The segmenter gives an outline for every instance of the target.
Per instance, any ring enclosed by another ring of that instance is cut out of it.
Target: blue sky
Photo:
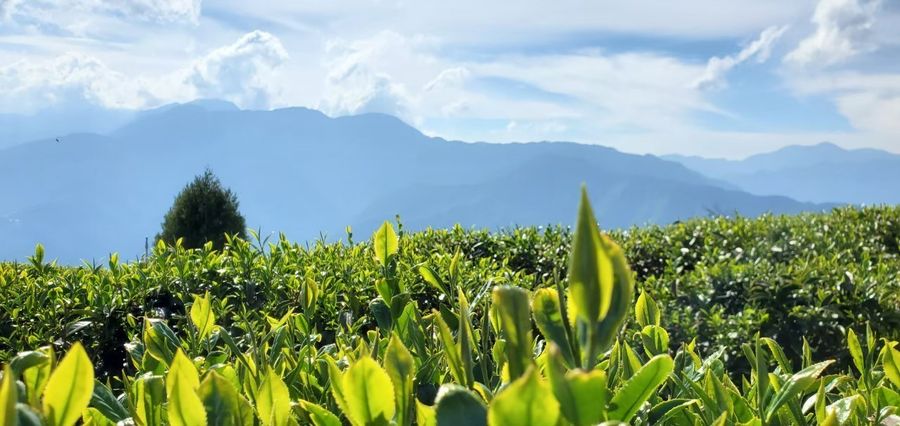
[[[900,0],[685,0],[476,2],[397,1],[91,0],[0,0],[0,113],[34,114],[49,108],[142,109],[200,98],[222,98],[253,110],[305,105],[334,116],[370,112],[394,113],[427,134],[470,141],[568,140],[606,145],[634,153],[680,153],[734,158],[791,144],[812,144],[827,140],[848,147],[876,147],[900,153]]]

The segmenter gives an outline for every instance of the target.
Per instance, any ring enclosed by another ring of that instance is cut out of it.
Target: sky
[[[52,109],[104,108],[137,110],[201,98],[226,99],[247,110],[301,106],[318,109],[332,116],[377,112],[396,115],[427,134],[452,139],[495,142],[561,140],[607,145],[626,152],[736,158],[789,145],[829,141],[848,148],[873,147],[900,153],[900,0],[711,0],[549,1],[313,0],[0,0],[0,113],[33,114]]]

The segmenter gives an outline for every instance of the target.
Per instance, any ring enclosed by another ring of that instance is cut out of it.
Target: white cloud
[[[288,56],[280,41],[269,33],[254,31],[243,36],[233,44],[215,49],[185,67],[160,75],[130,75],[110,68],[101,60],[95,57],[78,53],[68,53],[47,61],[20,60],[0,69],[0,111],[26,113],[50,107],[86,104],[110,108],[136,109],[157,106],[162,103],[187,101],[199,98],[215,98],[229,100],[245,108],[268,108],[279,91],[274,74]]]
[[[277,88],[273,83],[273,74],[288,58],[288,54],[279,39],[269,33],[261,31],[254,31],[243,36],[233,44],[216,49],[194,63],[185,77],[185,83],[194,90],[195,97],[225,99],[247,108],[267,108],[271,103],[273,95],[277,94]]]
[[[201,14],[202,4],[201,0],[106,0],[99,2],[104,8],[127,17],[138,17],[145,20],[163,22],[184,22],[197,23]]]
[[[0,110],[10,112],[33,112],[43,108],[55,106],[75,106],[86,103],[111,108],[135,108],[143,105],[145,101],[140,94],[139,82],[111,69],[94,57],[71,53],[43,63],[24,60],[14,63],[0,69]]]
[[[770,57],[772,44],[783,35],[788,28],[785,26],[779,27],[775,26],[771,26],[762,31],[758,38],[741,50],[738,54],[721,57],[713,57],[709,59],[705,71],[698,79],[693,82],[692,86],[699,89],[716,88],[721,88],[726,85],[725,76],[732,68],[754,57],[758,63],[764,62]]]
[[[131,20],[164,23],[186,22],[196,24],[201,14],[202,8],[202,0],[31,0],[27,1],[17,0],[0,0],[0,17],[4,11],[7,16],[15,15],[27,21],[33,20],[42,24],[57,27],[79,26],[77,21],[90,20],[93,15],[104,14],[113,15],[127,20]]]
[[[460,87],[471,77],[471,72],[465,67],[452,67],[444,70],[424,86],[424,91],[428,92],[438,90],[443,88]]]
[[[900,133],[900,97],[900,74],[884,74],[849,72],[831,72],[797,76],[790,83],[793,90],[801,96],[823,95],[832,99],[839,112],[846,117],[853,127],[870,135],[894,139],[894,144],[898,144],[897,137]]]
[[[319,102],[319,108],[332,115],[343,115],[376,112],[390,114],[406,118],[410,105],[410,98],[404,85],[394,81],[394,77],[382,69],[386,57],[408,56],[414,50],[407,39],[395,33],[389,32],[382,32],[371,38],[349,42],[338,40],[329,42],[326,50],[328,69],[322,98]]]
[[[876,47],[870,40],[877,13],[881,5],[881,0],[819,0],[812,19],[816,29],[814,33],[800,42],[796,49],[789,53],[785,58],[787,62],[797,65],[831,65],[845,60],[861,52],[870,51]]]
[[[0,20],[8,19],[16,8],[18,4],[22,0],[0,0]]]

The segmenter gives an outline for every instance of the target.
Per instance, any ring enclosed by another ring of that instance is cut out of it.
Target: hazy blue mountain
[[[678,162],[693,170],[712,178],[728,182],[738,188],[754,194],[769,195],[782,195],[799,200],[811,202],[839,202],[859,204],[900,204],[900,192],[891,183],[900,181],[900,155],[876,149],[865,149],[847,150],[831,143],[821,143],[813,146],[790,146],[773,152],[751,156],[743,160],[706,159],[701,157],[667,156],[663,158]]]
[[[648,223],[662,223],[697,215],[818,210],[825,206],[798,202],[785,197],[762,197],[720,187],[720,183],[676,163],[654,157],[625,154],[605,147],[556,142],[517,144],[463,143],[428,137],[396,118],[379,114],[334,118],[302,107],[267,111],[243,111],[218,101],[169,106],[141,113],[134,121],[105,135],[73,133],[59,143],[49,138],[0,150],[0,259],[22,259],[31,253],[36,242],[44,243],[48,256],[67,262],[103,257],[114,250],[129,258],[143,253],[145,237],[152,240],[167,209],[183,186],[208,165],[238,195],[249,226],[267,231],[283,231],[291,240],[312,240],[323,232],[333,238],[342,237],[345,227],[351,224],[357,236],[367,236],[382,221],[400,215],[408,229],[455,224],[493,228],[513,225],[573,223],[580,183],[588,183],[601,224],[606,228]]]
[[[0,149],[10,147],[19,144],[45,138],[52,139],[74,133],[88,132],[93,133],[106,133],[114,130],[132,120],[135,115],[135,111],[107,109],[100,107],[84,105],[76,107],[70,107],[62,106],[43,110],[30,115],[20,114],[0,114]]]

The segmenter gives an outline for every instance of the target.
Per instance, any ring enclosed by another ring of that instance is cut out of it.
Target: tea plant
[[[203,275],[220,277],[231,264],[251,263],[253,272],[231,282],[252,301],[260,283],[287,275],[283,315],[260,312],[257,306],[233,304],[231,295],[206,283],[202,295],[190,295],[183,310],[158,310],[156,317],[129,318],[141,331],[128,346],[128,361],[134,373],[98,380],[84,347],[76,341],[59,360],[53,346],[17,354],[4,366],[0,389],[0,424],[100,425],[115,424],[160,425],[341,425],[583,425],[606,424],[727,425],[835,424],[862,425],[897,424],[900,401],[900,351],[895,340],[878,339],[870,326],[861,338],[850,328],[842,341],[853,362],[849,370],[836,367],[833,360],[817,362],[807,339],[800,339],[801,355],[792,359],[777,341],[759,335],[701,357],[697,341],[673,341],[663,322],[669,312],[644,289],[634,299],[635,283],[623,249],[598,230],[588,199],[583,196],[564,279],[538,281],[532,290],[502,273],[479,280],[466,278],[464,255],[434,255],[434,262],[410,268],[401,255],[404,241],[387,222],[375,233],[371,246],[352,246],[371,258],[373,269],[346,263],[343,279],[370,290],[337,295],[338,284],[316,273],[315,265],[274,257],[279,245],[254,252],[245,241],[233,240],[232,261],[212,249],[189,256],[159,246],[157,255],[171,262],[170,274],[202,283]],[[751,367],[745,375],[727,370],[725,357],[736,349]],[[417,301],[418,279],[437,295],[433,300]],[[185,259],[197,259],[218,269],[200,272],[184,265]],[[353,319],[354,306],[368,311],[375,323]],[[110,275],[122,269],[111,261]],[[342,262],[333,250],[329,262]],[[128,282],[112,281],[127,290]]]

